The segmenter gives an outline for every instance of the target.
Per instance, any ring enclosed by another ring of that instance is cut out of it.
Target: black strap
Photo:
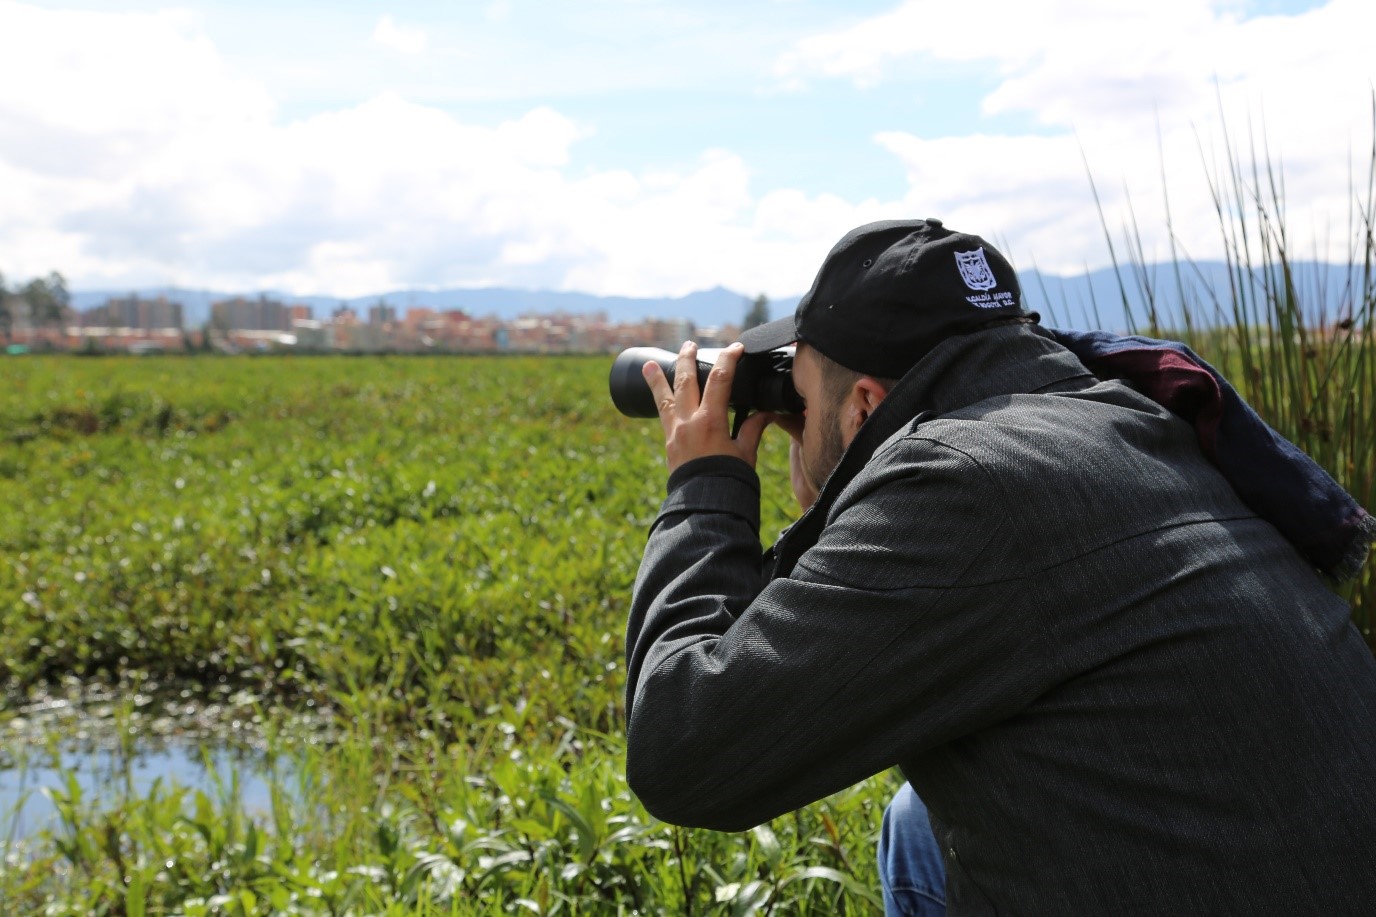
[[[733,440],[737,438],[744,423],[750,414],[750,411],[746,409],[737,409],[734,416],[731,433],[731,437]]]

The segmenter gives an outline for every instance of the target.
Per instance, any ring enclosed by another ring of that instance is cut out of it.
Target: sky
[[[412,0],[385,4],[316,0],[148,2],[0,0],[0,271],[9,283],[60,270],[76,290],[167,286],[351,296],[401,289],[495,286],[668,297],[717,286],[779,298],[806,291],[827,250],[850,228],[875,219],[929,216],[992,241],[1020,267],[1067,275],[1109,264],[1106,224],[1122,257],[1125,228],[1135,225],[1143,258],[1220,258],[1225,241],[1210,189],[1230,160],[1271,159],[1284,179],[1285,223],[1294,256],[1345,261],[1353,237],[1351,212],[1372,161],[1376,4],[1368,0],[858,0],[524,2],[520,0]]]

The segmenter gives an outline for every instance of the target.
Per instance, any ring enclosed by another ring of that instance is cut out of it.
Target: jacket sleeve
[[[997,486],[972,458],[937,442],[900,440],[902,459],[873,464],[841,494],[817,544],[804,554],[790,577],[761,585],[757,478],[737,459],[704,460],[681,467],[651,534],[635,589],[628,627],[627,770],[630,785],[650,812],[668,822],[727,830],[744,829],[824,797],[924,751],[1018,712],[1046,688],[1049,677],[1040,628],[1011,599],[1021,591],[993,566],[1005,549],[998,520],[1006,509]]]

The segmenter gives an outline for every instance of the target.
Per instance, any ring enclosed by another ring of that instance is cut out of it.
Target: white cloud
[[[407,56],[418,56],[425,52],[428,42],[427,32],[419,27],[402,26],[396,23],[390,14],[383,14],[376,24],[372,33],[373,40],[384,47]]]
[[[1084,268],[1085,253],[1103,251],[1103,237],[1077,141],[1074,137],[980,136],[926,140],[903,132],[880,134],[875,140],[906,164],[909,190],[903,206],[912,215],[941,217],[950,227],[987,236],[1022,268],[1037,267],[1066,273]],[[1155,167],[1146,160],[1147,176],[1156,175]],[[1116,196],[1116,187],[1102,190]],[[1114,165],[1115,171],[1124,164],[1120,158]]]
[[[822,253],[856,217],[841,201],[785,194],[753,199],[747,165],[730,151],[710,151],[676,172],[571,171],[570,150],[589,129],[546,106],[492,127],[465,123],[440,110],[386,92],[354,106],[283,123],[263,87],[236,78],[190,20],[164,16],[55,13],[0,0],[0,30],[20,52],[0,57],[0,264],[10,279],[61,269],[79,286],[166,284],[360,295],[399,286],[501,284],[628,294],[680,294],[720,283],[782,295],[805,288]]]
[[[1369,149],[1371,97],[1376,65],[1367,45],[1376,28],[1376,5],[1366,0],[1335,0],[1302,15],[1243,18],[1238,4],[1198,0],[1055,0],[1034,4],[1010,0],[976,0],[958,5],[929,0],[907,0],[892,11],[840,31],[804,39],[776,61],[775,73],[795,85],[817,78],[846,78],[863,87],[882,83],[902,60],[922,61],[929,68],[947,63],[968,80],[971,63],[987,67],[982,112],[990,118],[1006,116],[1040,125],[1038,133],[945,137],[886,131],[874,139],[905,163],[910,187],[905,203],[918,213],[939,214],[963,228],[993,227],[1041,266],[1069,272],[1108,261],[1084,166],[1087,158],[1115,233],[1132,219],[1130,200],[1151,259],[1169,255],[1163,185],[1169,190],[1176,234],[1196,258],[1220,257],[1223,247],[1206,178],[1226,161],[1225,130],[1233,136],[1233,158],[1251,162],[1251,142],[1266,144],[1284,167],[1291,228],[1304,256],[1345,257],[1349,155]]]
[[[117,176],[136,162],[139,151],[183,134],[220,126],[260,122],[271,116],[273,102],[261,88],[235,77],[224,65],[213,46],[195,31],[189,18],[174,14],[111,14],[46,10],[0,0],[0,33],[6,36],[4,53],[0,55],[0,143],[8,161],[44,175],[96,180]]]
[[[892,11],[860,22],[841,31],[816,35],[800,40],[776,61],[776,72],[783,77],[805,77],[810,74],[849,78],[865,84],[882,80],[886,67],[896,60],[919,55],[950,62],[990,61],[996,74],[1005,74],[1030,65],[1060,67],[1068,60],[1076,64],[1089,60],[1114,61],[1113,70],[1132,69],[1149,61],[1184,57],[1174,49],[1194,47],[1205,34],[1236,24],[1236,18],[1209,0],[1121,0],[1110,4],[1088,0],[1046,0],[1037,4],[1010,0],[973,0],[959,5],[933,0],[906,0]],[[1080,71],[1082,80],[1097,77],[1097,71]]]

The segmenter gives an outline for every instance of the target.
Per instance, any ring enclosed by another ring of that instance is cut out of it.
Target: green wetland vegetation
[[[133,753],[143,731],[195,732],[250,746],[276,771],[265,802],[241,803],[230,776],[218,786],[138,785],[116,774],[104,793],[62,780],[45,828],[23,836],[1,820],[0,911],[85,914],[426,913],[702,913],[763,908],[871,913],[878,907],[871,844],[894,779],[886,777],[751,833],[726,835],[677,829],[652,820],[627,791],[622,768],[623,622],[641,547],[665,484],[657,422],[620,419],[606,398],[607,359],[320,358],[94,359],[50,357],[0,363],[0,483],[7,509],[0,524],[0,675],[9,697],[0,725],[10,769],[47,766],[74,729],[101,731],[89,715],[35,736],[40,710],[79,708],[100,685],[99,722]],[[777,533],[790,513],[783,436],[767,450],[766,535]]]

